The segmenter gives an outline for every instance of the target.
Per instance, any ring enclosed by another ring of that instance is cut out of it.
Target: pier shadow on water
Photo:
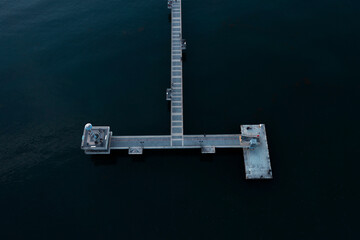
[[[117,163],[117,157],[115,155],[111,154],[109,155],[90,155],[91,160],[95,166],[113,165],[116,165]]]
[[[164,157],[174,157],[184,159],[188,158],[193,159],[197,159],[201,162],[213,162],[215,157],[225,157],[237,155],[239,156],[239,161],[243,162],[243,154],[242,149],[216,149],[216,154],[202,154],[200,149],[164,149],[160,150],[148,149],[144,149],[143,154],[139,155],[129,155],[127,150],[112,150],[110,154],[106,155],[89,155],[90,158],[93,164],[96,166],[117,165],[118,161],[123,161],[130,160],[134,162],[145,163],[147,159],[153,158]]]
[[[164,157],[169,156],[185,158],[188,157],[192,157],[198,155],[200,161],[204,161],[208,162],[213,160],[212,154],[208,155],[201,154],[200,149],[182,149],[176,150],[170,149],[158,150],[148,149],[144,149],[143,154],[137,155],[129,155],[127,150],[112,150],[110,154],[104,155],[98,154],[100,155],[89,155],[94,165],[97,166],[116,165],[120,161],[125,161],[130,160],[134,162],[142,163],[146,163],[147,159],[155,157]]]

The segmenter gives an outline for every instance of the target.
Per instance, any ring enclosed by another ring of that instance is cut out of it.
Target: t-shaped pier
[[[169,100],[171,105],[171,135],[139,136],[113,136],[109,126],[93,126],[89,123],[85,125],[82,140],[81,148],[88,154],[109,154],[111,149],[127,149],[129,154],[142,154],[144,149],[186,149],[199,148],[203,154],[215,153],[215,148],[243,148],[246,176],[247,179],[251,179],[272,178],[272,174],[266,134],[264,124],[252,125],[241,125],[241,134],[189,135],[184,135],[183,124],[183,87],[182,52],[186,47],[186,41],[182,38],[181,7],[181,0],[175,1],[168,1],[168,8],[171,9],[171,87],[166,90],[166,100]]]

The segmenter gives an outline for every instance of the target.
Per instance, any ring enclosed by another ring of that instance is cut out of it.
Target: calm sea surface
[[[274,177],[272,181],[245,181],[242,150],[220,150],[212,157],[203,157],[199,151],[148,151],[140,158],[129,157],[126,151],[114,151],[111,156],[89,157],[79,150],[84,123],[110,126],[115,135],[168,134],[170,122],[168,103],[165,99],[165,89],[170,86],[170,26],[166,0],[85,0],[0,0],[0,239],[285,239],[355,239],[359,221],[355,206],[359,199],[359,181],[360,153],[359,148],[360,32],[360,2],[350,0],[304,1],[266,0],[197,1],[183,0],[183,34],[188,43],[187,58],[184,64],[184,125],[186,134],[239,133],[239,124],[266,123]]]

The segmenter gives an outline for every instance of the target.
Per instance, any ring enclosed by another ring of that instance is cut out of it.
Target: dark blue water
[[[170,81],[170,27],[165,0],[105,1],[51,0],[1,0],[0,8],[0,239],[331,239],[356,239],[358,216],[355,206],[359,199],[359,145],[360,33],[359,2],[350,0],[304,1],[219,1],[183,1],[183,35],[188,40],[187,58],[184,64],[184,99],[185,133],[238,133],[240,123],[266,123],[274,177],[273,181],[249,182],[244,180],[242,150],[219,150],[215,156],[205,157],[198,151],[146,151],[143,157],[134,159],[121,151],[94,158],[84,155],[79,146],[84,124],[109,125],[115,135],[168,134],[170,121],[168,104],[165,100],[165,91]]]

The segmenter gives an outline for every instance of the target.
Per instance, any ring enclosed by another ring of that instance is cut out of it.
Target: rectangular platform
[[[272,179],[272,172],[269,153],[267,140],[265,127],[264,123],[259,125],[241,125],[242,136],[259,136],[259,142],[256,147],[252,149],[250,148],[243,148],[244,154],[244,161],[245,167],[246,179]]]

